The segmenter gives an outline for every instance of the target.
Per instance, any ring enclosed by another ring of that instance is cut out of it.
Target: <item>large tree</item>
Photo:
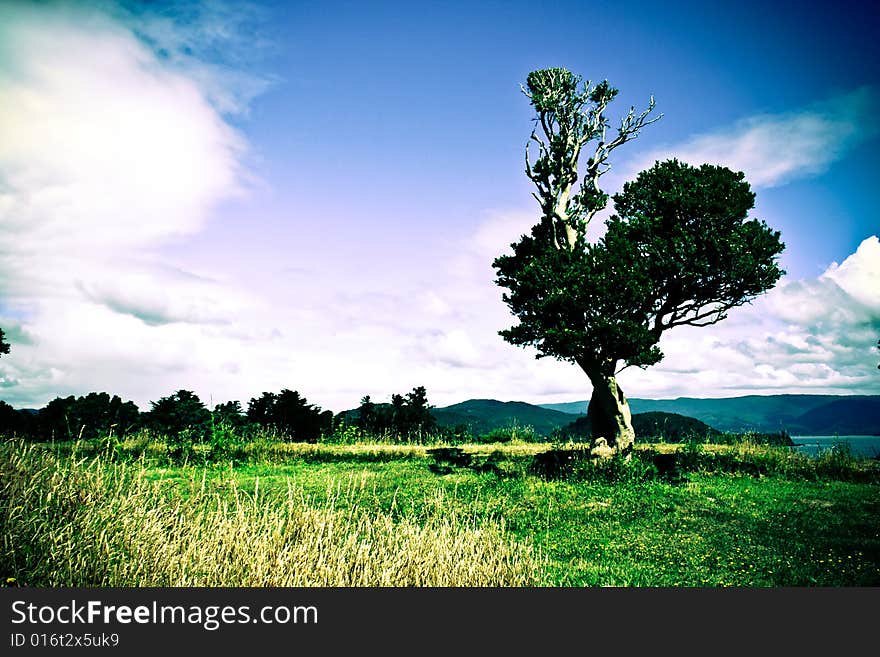
[[[148,425],[155,430],[169,436],[173,439],[180,436],[185,432],[189,432],[194,440],[200,441],[206,438],[210,429],[211,414],[204,404],[194,392],[181,389],[169,396],[161,398],[157,401],[151,401],[151,410],[146,414],[145,419]]]
[[[4,354],[8,354],[10,351],[10,346],[8,342],[6,342],[5,337],[4,331],[0,328],[0,355]]]
[[[329,433],[332,428],[333,415],[331,411],[322,411],[320,407],[309,403],[296,391],[284,389],[279,393],[263,392],[261,397],[250,399],[247,415],[247,419],[258,424],[264,428],[275,430],[286,440],[316,442],[323,436]]]
[[[662,360],[658,342],[663,331],[680,325],[703,326],[722,320],[730,309],[743,304],[774,285],[782,273],[775,260],[783,248],[778,233],[747,216],[755,199],[743,175],[718,166],[694,167],[674,160],[655,164],[613,198],[616,212],[607,222],[605,236],[591,244],[586,235],[589,222],[609,201],[598,182],[607,169],[609,152],[637,136],[653,108],[653,101],[638,115],[632,107],[610,139],[604,110],[617,93],[605,81],[594,86],[562,68],[531,72],[524,90],[536,111],[536,128],[530,140],[540,151],[534,162],[526,150],[526,174],[535,183],[542,214],[539,222],[512,247],[514,253],[496,258],[497,283],[508,290],[502,297],[520,323],[500,333],[509,343],[537,348],[538,357],[550,356],[575,363],[583,369],[594,387],[588,410],[594,443],[624,454],[630,450],[635,440],[629,404],[616,379],[620,369],[630,366],[646,367]],[[584,165],[585,175],[579,176],[583,147],[595,141]]]

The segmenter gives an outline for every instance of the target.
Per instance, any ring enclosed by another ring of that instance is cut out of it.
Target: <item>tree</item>
[[[390,413],[385,424],[385,429],[398,438],[407,433],[408,429],[406,401],[402,395],[395,393],[391,395],[391,402]]]
[[[408,424],[407,429],[410,434],[414,434],[423,438],[430,432],[436,428],[436,420],[431,412],[432,405],[428,404],[427,392],[425,386],[416,386],[411,392],[406,394],[406,403],[408,415]]]
[[[281,433],[296,441],[316,442],[323,435],[330,432],[332,425],[332,411],[322,411],[320,407],[309,403],[296,391],[285,389],[277,395],[275,407],[275,424]]]
[[[38,425],[40,434],[51,440],[70,440],[76,437],[77,426],[75,420],[71,423],[72,409],[77,399],[71,395],[65,398],[56,397],[38,412]]]
[[[57,440],[90,439],[111,434],[123,435],[139,426],[141,414],[137,406],[131,401],[125,402],[117,395],[110,396],[107,392],[91,392],[84,396],[76,397],[71,395],[65,398],[57,397],[40,410],[37,416],[37,422],[40,434]]]
[[[425,386],[417,386],[405,395],[395,393],[391,395],[390,403],[374,403],[369,396],[363,397],[355,416],[356,425],[364,435],[391,437],[400,440],[424,439],[427,434],[436,429],[436,421],[430,409],[434,407],[428,403],[427,392]]]
[[[284,437],[296,441],[316,442],[322,434],[329,433],[332,428],[333,415],[331,411],[323,411],[317,406],[310,404],[296,391],[284,389],[277,394],[266,392],[259,398],[251,399],[248,407],[247,418],[265,428],[275,430]]]
[[[277,396],[273,393],[267,392],[263,392],[259,398],[253,398],[249,401],[248,408],[246,415],[248,421],[255,423],[265,428],[271,428],[274,422],[274,408]]]
[[[8,437],[13,436],[32,439],[38,437],[38,428],[36,418],[36,414],[26,410],[17,410],[4,401],[0,400],[0,436]]]
[[[594,387],[588,409],[595,448],[605,443],[614,451],[627,454],[635,440],[629,404],[615,377],[622,367],[647,367],[663,359],[657,344],[663,331],[679,325],[704,326],[722,320],[730,310],[773,286],[782,273],[774,260],[783,248],[778,235],[761,222],[746,219],[755,199],[743,174],[707,164],[697,168],[673,160],[655,164],[613,198],[616,212],[606,223],[606,234],[594,244],[585,235],[590,219],[607,204],[608,197],[599,186],[599,178],[608,170],[607,157],[611,150],[636,137],[653,108],[653,99],[646,110],[637,115],[632,107],[610,141],[605,137],[608,124],[603,111],[617,93],[605,82],[593,86],[561,68],[530,73],[525,91],[533,104],[543,137],[533,132],[529,143],[538,143],[539,156],[532,164],[527,147],[526,174],[536,184],[542,219],[512,247],[514,254],[497,257],[493,264],[497,272],[496,283],[508,290],[502,297],[520,323],[499,333],[511,344],[535,347],[538,358],[550,356],[580,365]],[[576,189],[581,150],[589,141],[596,141],[580,186]]]
[[[362,398],[358,410],[356,424],[363,434],[372,435],[376,435],[378,421],[376,405],[372,401],[370,396],[367,395]]]
[[[245,423],[245,416],[240,402],[235,400],[224,403],[217,404],[211,412],[213,424],[216,428],[222,426],[234,429],[241,429]]]
[[[180,390],[175,393],[151,403],[151,409],[147,415],[147,422],[151,427],[159,432],[174,437],[185,431],[192,435],[195,439],[201,440],[206,437],[210,429],[211,414],[195,393],[185,390]]]
[[[10,353],[10,344],[6,341],[4,331],[0,328],[0,355]]]

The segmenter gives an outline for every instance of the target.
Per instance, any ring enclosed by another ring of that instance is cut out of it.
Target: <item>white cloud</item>
[[[753,187],[774,187],[794,179],[822,173],[858,143],[877,135],[880,128],[874,118],[874,111],[880,95],[874,87],[864,87],[799,111],[753,116],[739,121],[732,127],[696,136],[683,143],[660,148],[639,156],[627,164],[628,180],[640,171],[650,167],[655,161],[675,158],[696,166],[705,163],[722,165],[744,173]]]
[[[771,312],[783,320],[803,326],[838,328],[845,327],[869,326],[880,321],[880,241],[875,235],[861,242],[857,250],[840,264],[832,263],[824,273],[815,279],[796,281],[784,281],[768,296],[767,303]]]
[[[232,323],[236,315],[247,303],[246,298],[233,298],[234,292],[228,286],[190,274],[174,270],[162,269],[155,266],[139,270],[129,267],[116,266],[117,277],[93,277],[89,280],[77,279],[76,285],[86,301],[102,306],[118,314],[129,315],[149,325],[155,326],[174,323],[225,325]]]
[[[835,282],[849,295],[863,306],[876,317],[877,310],[880,306],[880,264],[880,241],[875,235],[862,242],[855,253],[849,257],[840,265],[832,264],[823,276]]]
[[[880,336],[880,241],[876,235],[863,240],[856,251],[839,264],[834,263],[821,275],[813,279],[785,280],[752,304],[732,311],[728,319],[709,328],[685,327],[666,332],[659,343],[666,356],[660,364],[645,371],[628,369],[621,377],[630,396],[731,396],[750,393],[845,393],[880,394],[880,377],[877,373],[877,341]]]
[[[203,230],[218,204],[244,191],[242,160],[247,149],[243,137],[222,118],[222,109],[205,87],[210,72],[203,68],[201,77],[187,74],[185,63],[164,61],[109,10],[99,11],[74,4],[5,3],[0,9],[0,285],[4,325],[18,325],[29,340],[14,344],[13,354],[0,362],[4,399],[38,405],[53,395],[87,392],[101,386],[144,400],[154,399],[157,379],[171,384],[171,374],[204,372],[208,363],[224,364],[235,350],[228,338],[205,339],[206,331],[234,323],[255,302],[229,282],[211,280],[168,267],[151,248]]]
[[[0,68],[0,165],[3,175],[3,222],[18,251],[64,252],[140,246],[171,237],[189,234],[201,229],[212,204],[238,190],[237,160],[243,144],[239,136],[223,122],[192,80],[162,68],[151,53],[130,34],[109,21],[82,26],[63,16],[24,11],[16,15],[14,5],[6,10],[2,39],[16,54],[15,65]]]

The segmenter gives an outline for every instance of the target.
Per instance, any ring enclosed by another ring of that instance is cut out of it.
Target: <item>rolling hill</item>
[[[519,426],[531,426],[540,435],[549,435],[555,429],[565,427],[574,419],[570,414],[522,402],[505,402],[489,399],[473,399],[445,407],[431,409],[439,424],[449,426],[466,425],[475,434],[484,434],[493,429],[509,427],[515,424]]]
[[[659,439],[665,442],[682,442],[693,436],[702,438],[708,436],[713,438],[722,434],[717,430],[696,419],[672,413],[656,411],[632,415],[633,426],[637,439],[643,440],[654,439]],[[586,415],[580,415],[563,430],[566,435],[586,438],[591,435],[591,425]]]
[[[785,430],[794,435],[880,435],[880,396],[802,395],[751,395],[740,397],[712,399],[692,398],[681,398],[664,400],[630,399],[631,410],[635,414],[650,412],[667,412],[693,417],[721,431],[738,432],[748,431],[773,432]],[[588,401],[541,405],[549,410],[578,414],[585,412]]]
[[[635,422],[641,422],[641,435],[648,429],[647,423],[668,417],[659,414],[673,414],[698,421],[713,430],[736,433],[751,431],[766,433],[785,431],[792,435],[880,435],[880,396],[789,395],[749,396],[715,399],[699,398],[683,398],[663,400],[629,399]],[[457,404],[431,409],[439,425],[447,426],[467,426],[473,434],[480,435],[499,428],[531,426],[538,435],[549,436],[556,429],[565,428],[578,417],[586,414],[588,401],[538,405],[517,401],[504,402],[492,399],[472,399]],[[346,411],[342,415],[356,415],[356,411]]]
[[[838,399],[806,412],[798,418],[793,425],[799,434],[822,435],[857,435],[861,434],[880,435],[880,397],[861,397],[850,399]]]

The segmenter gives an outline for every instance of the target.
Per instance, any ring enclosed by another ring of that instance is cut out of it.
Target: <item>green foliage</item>
[[[1,328],[0,330],[0,355],[6,354],[10,354],[10,344],[6,340],[4,332]]]
[[[514,422],[510,426],[493,429],[486,433],[479,436],[479,442],[486,443],[504,443],[517,441],[526,442],[536,442],[540,439],[532,426],[521,426]]]
[[[245,426],[246,422],[246,417],[239,401],[236,400],[216,405],[212,411],[212,421],[215,426],[222,425],[232,428],[240,428]]]
[[[844,480],[849,480],[852,472],[859,470],[858,461],[853,455],[850,446],[846,443],[834,444],[831,449],[824,450],[816,457],[815,468],[818,476],[822,478]]]
[[[425,386],[417,386],[404,396],[396,393],[392,394],[390,404],[383,403],[379,404],[374,403],[369,395],[362,398],[360,406],[353,412],[343,412],[336,417],[337,432],[346,431],[345,427],[356,427],[362,438],[383,436],[393,441],[414,442],[425,442],[438,431],[436,419],[432,413],[433,406],[429,404]]]
[[[81,438],[88,439],[113,433],[120,435],[124,435],[137,429],[140,424],[140,411],[132,401],[123,402],[118,395],[111,396],[105,392],[93,392],[79,397],[55,398],[44,407],[37,416],[37,428],[40,435],[62,440]]]
[[[433,432],[436,441],[451,444],[475,442],[476,439],[470,426],[464,423],[460,423],[453,425],[438,425]]]
[[[722,433],[708,425],[693,418],[671,413],[658,412],[639,413],[633,416],[633,426],[636,432],[636,436],[644,440],[653,440],[660,442],[678,443],[696,438],[707,440],[713,440]]]
[[[711,442],[721,444],[738,444],[742,443],[756,445],[767,445],[787,447],[793,446],[794,444],[788,432],[783,430],[783,431],[771,433],[750,431],[737,433],[731,432],[725,432],[718,435],[712,435]]]
[[[175,393],[151,403],[151,410],[147,413],[146,424],[159,433],[177,437],[181,444],[190,444],[203,441],[210,433],[211,414],[195,393],[187,390],[180,390]]]
[[[729,309],[745,303],[774,285],[782,273],[775,260],[783,248],[778,233],[769,229],[765,223],[746,219],[755,199],[741,173],[706,164],[698,168],[673,160],[659,163],[625,185],[622,193],[613,197],[617,213],[608,220],[606,234],[594,245],[586,244],[580,249],[560,249],[542,237],[538,227],[513,246],[514,253],[496,258],[497,283],[510,291],[503,298],[521,323],[500,333],[511,344],[535,347],[540,354],[579,363],[624,363],[643,367],[657,363],[663,356],[657,345],[663,331],[678,325],[704,325],[722,320]]]
[[[241,429],[241,425],[236,425],[227,420],[213,420],[208,442],[211,451],[206,454],[206,460],[217,462],[232,459],[239,453],[245,444],[244,433]]]
[[[4,401],[0,400],[0,431],[8,435],[15,436],[22,438],[30,438],[38,434],[37,418],[35,414],[16,409]]]
[[[263,392],[260,398],[251,398],[247,413],[247,419],[265,429],[275,430],[282,438],[295,441],[316,442],[324,435],[329,434],[332,428],[333,415],[331,411],[324,411],[318,406],[311,404],[296,391],[284,389],[277,393]]]

